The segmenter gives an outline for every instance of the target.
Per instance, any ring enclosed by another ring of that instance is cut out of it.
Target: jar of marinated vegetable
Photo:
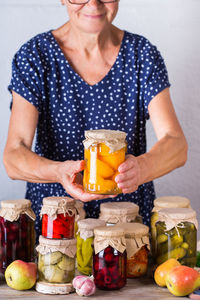
[[[42,218],[42,235],[47,238],[64,239],[70,239],[74,238],[74,227],[76,211],[75,206],[75,200],[71,198],[67,197],[47,197],[43,199],[43,205],[40,214]]]
[[[78,229],[78,227],[77,222],[81,220],[85,219],[86,214],[84,208],[84,203],[82,201],[76,200],[75,203],[76,214],[75,221],[75,237]]]
[[[126,133],[121,131],[107,130],[91,130],[89,131],[85,131],[85,138],[86,138],[83,142],[85,150],[84,154],[85,160],[85,166],[83,182],[84,188],[85,191],[90,193],[105,194],[118,194],[122,192],[118,187],[115,181],[115,177],[118,173],[118,169],[119,165],[125,161],[126,145],[127,144],[125,140],[126,136]]]
[[[0,218],[0,273],[4,274],[5,270],[9,264],[16,260],[22,260],[28,262],[34,261],[35,234],[34,223],[36,217],[31,207],[31,201],[24,199],[17,200],[13,200],[1,201]]]
[[[102,203],[100,206],[100,213],[99,218],[105,221],[108,226],[110,225],[114,225],[118,223],[123,223],[138,222],[139,212],[139,206],[133,203],[129,202],[105,202],[107,203]]]
[[[78,221],[77,244],[77,269],[83,274],[88,275],[92,275],[93,257],[93,250],[94,230],[95,228],[101,226],[105,226],[105,221],[98,219],[89,218]]]
[[[154,258],[156,255],[156,225],[155,225],[158,219],[158,213],[161,209],[168,208],[190,208],[190,201],[188,198],[177,196],[162,196],[164,197],[159,197],[154,200],[154,207],[151,214],[151,251]]]
[[[156,247],[157,251],[156,256],[156,263],[160,264],[164,262],[170,258],[174,258],[178,260],[182,264],[193,268],[196,264],[197,233],[198,224],[196,217],[196,212],[190,208],[168,208],[158,211],[158,220],[156,224],[156,230],[157,234],[156,239]]]
[[[137,223],[124,223],[122,224],[117,224],[116,227],[121,226],[119,227],[123,229],[125,233],[126,242],[127,260],[127,277],[130,278],[134,278],[139,277],[146,274],[148,265],[148,254],[150,249],[149,234],[149,227],[143,224]]]
[[[55,239],[47,239],[40,235],[39,241],[39,245],[35,248],[38,252],[38,266],[39,280],[51,283],[67,283],[72,282],[75,274],[75,266],[76,244],[76,239],[65,239],[61,240]]]
[[[110,227],[107,226],[103,227],[99,227],[94,230],[95,237],[94,242],[93,267],[93,271],[94,281],[96,285],[99,289],[110,290],[120,289],[125,286],[127,277],[126,272],[127,257],[126,248],[126,242],[124,233],[123,229],[114,226]]]

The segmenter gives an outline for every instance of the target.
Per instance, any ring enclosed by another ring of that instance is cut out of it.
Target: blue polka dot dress
[[[105,77],[99,82],[92,86],[85,82],[71,67],[54,37],[51,30],[36,36],[22,46],[14,57],[12,67],[12,78],[8,89],[19,94],[36,107],[39,113],[39,119],[36,136],[35,151],[38,155],[55,161],[78,160],[85,158],[83,144],[85,130],[102,129],[120,130],[127,132],[128,153],[138,156],[146,152],[145,122],[149,118],[148,105],[152,98],[164,89],[170,86],[167,71],[163,60],[158,50],[144,37],[125,31],[118,55],[114,64]],[[145,224],[149,224],[149,218],[155,196],[153,183],[149,182],[140,186],[137,191],[131,194],[120,194],[115,198],[85,203],[85,209],[88,217],[98,217],[100,203],[108,201],[129,201],[134,202],[140,206],[140,213]],[[36,224],[36,230],[39,236],[41,229],[41,224],[39,216],[43,198],[49,196],[66,196],[67,194],[61,185],[57,183],[27,183],[26,198],[31,200],[33,209],[37,215]]]

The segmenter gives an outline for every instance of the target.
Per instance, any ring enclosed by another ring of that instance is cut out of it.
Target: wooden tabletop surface
[[[106,299],[113,300],[175,300],[182,299],[180,300],[189,299],[188,297],[175,297],[169,292],[167,288],[163,288],[159,287],[155,284],[153,279],[145,277],[137,279],[128,279],[126,286],[120,290],[116,291],[105,291],[97,289],[95,295],[85,299],[96,300],[101,300],[99,299],[108,300]],[[6,285],[5,281],[0,281],[0,299],[2,300],[6,299],[10,300],[15,299],[22,299],[26,300],[31,299],[45,300],[43,299],[54,300],[61,300],[66,299],[64,300],[84,299],[79,296],[75,293],[73,293],[66,295],[47,295],[39,293],[33,289],[25,291],[18,291],[10,288]]]

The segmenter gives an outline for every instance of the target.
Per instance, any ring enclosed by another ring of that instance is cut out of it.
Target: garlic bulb
[[[89,296],[94,294],[96,290],[96,287],[93,280],[93,277],[83,276],[84,275],[79,275],[74,278],[72,282],[73,286],[76,290],[76,293],[80,296]]]

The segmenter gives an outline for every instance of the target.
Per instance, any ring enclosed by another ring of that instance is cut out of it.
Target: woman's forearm
[[[178,137],[174,136],[167,135],[161,139],[146,153],[138,157],[137,157],[140,167],[141,171],[140,180],[140,184],[153,180],[168,173],[176,168],[180,167],[184,165],[187,159],[187,152],[188,148],[186,140],[184,136],[182,135]]]
[[[45,183],[58,182],[57,174],[57,170],[59,163],[45,158],[40,156],[33,152],[27,147],[22,143],[15,148],[5,149],[4,154],[4,163],[8,176],[12,179],[19,180],[23,180],[31,182]]]

